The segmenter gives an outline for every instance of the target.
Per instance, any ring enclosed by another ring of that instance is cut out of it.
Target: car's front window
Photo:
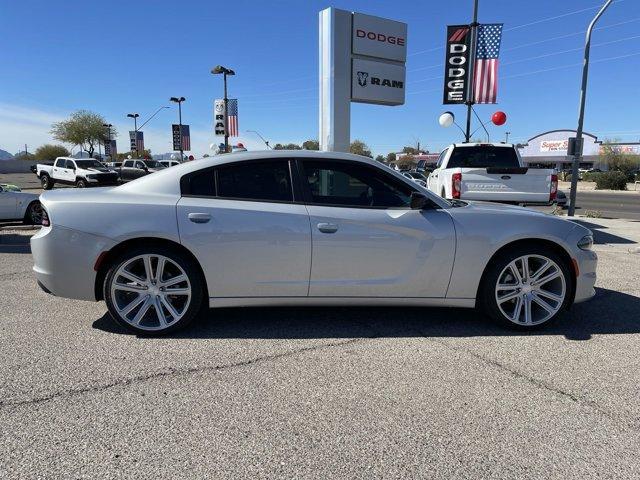
[[[359,207],[376,207],[380,208],[399,207],[409,207],[412,190],[409,186],[387,174],[372,167],[337,161],[303,160],[304,170],[304,181],[310,192],[313,203],[320,204]]]
[[[163,168],[163,166],[160,162],[151,160],[145,160],[144,163],[148,168]]]

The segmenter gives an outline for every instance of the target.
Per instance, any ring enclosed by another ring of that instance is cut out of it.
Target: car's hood
[[[536,216],[553,216],[548,214],[541,212],[518,206],[484,201],[464,201],[467,205],[463,207],[453,207],[456,208],[462,208],[471,209],[479,213],[498,214],[516,214]]]
[[[99,168],[92,167],[90,168],[84,169],[91,172],[104,173],[116,173],[115,171],[109,168],[103,167],[105,168]]]

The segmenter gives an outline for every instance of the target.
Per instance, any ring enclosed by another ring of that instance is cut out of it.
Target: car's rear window
[[[463,147],[455,147],[447,164],[447,168],[475,168],[498,167],[520,167],[517,155],[513,148],[484,145],[483,146]]]

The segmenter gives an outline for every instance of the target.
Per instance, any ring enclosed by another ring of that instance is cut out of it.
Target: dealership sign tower
[[[350,143],[350,102],[395,106],[404,104],[406,81],[407,24],[373,16],[336,9],[328,8],[319,13],[319,54],[320,110],[319,135],[320,149],[324,151],[339,151],[348,152]]]

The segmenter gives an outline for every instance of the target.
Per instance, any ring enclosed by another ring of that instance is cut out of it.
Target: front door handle
[[[331,223],[320,223],[316,226],[321,232],[326,233],[333,233],[337,232],[338,228],[338,225]]]
[[[207,213],[189,213],[188,216],[189,220],[194,223],[206,223],[210,221],[211,217],[211,215]]]

